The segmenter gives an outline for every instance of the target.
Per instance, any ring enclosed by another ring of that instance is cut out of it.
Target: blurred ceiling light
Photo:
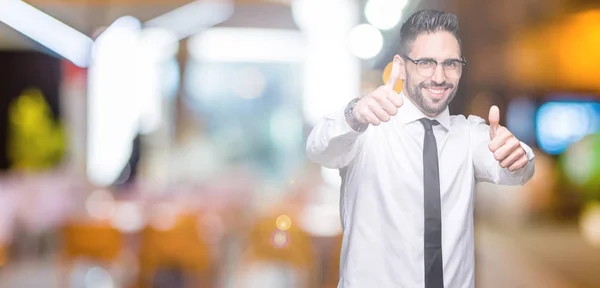
[[[330,37],[335,37],[336,35],[330,32],[342,30],[356,22],[355,13],[346,13],[349,11],[355,11],[354,1],[340,0],[330,0],[326,1],[318,0],[293,0],[291,4],[292,15],[295,23],[301,30],[319,32]]]
[[[88,115],[88,126],[87,173],[89,178],[95,185],[104,186],[111,185],[119,176],[121,171],[128,162],[132,150],[133,140],[139,128],[139,111],[136,86],[132,84],[132,78],[136,73],[136,57],[138,50],[138,42],[141,26],[138,20],[130,16],[118,18],[96,41],[93,50],[93,62],[89,70]]]
[[[144,53],[144,59],[151,59],[159,62],[176,56],[179,49],[179,42],[174,32],[161,28],[147,28],[142,30],[139,39],[139,44],[140,53]]]
[[[336,0],[323,1],[319,0],[294,0],[291,5],[294,20],[306,38],[306,56],[303,68],[302,84],[303,96],[303,116],[308,125],[313,125],[325,115],[342,107],[351,99],[360,96],[360,61],[348,50],[348,33],[358,21],[359,16],[358,1]]]
[[[380,31],[376,28],[368,24],[361,24],[354,27],[350,32],[348,36],[348,47],[351,53],[357,57],[363,59],[369,59],[374,57],[381,51],[383,44],[383,37]]]
[[[408,0],[369,0],[365,7],[365,16],[369,23],[379,29],[384,30],[388,30],[396,26],[400,21],[404,7],[406,6]]]
[[[146,22],[145,25],[149,27],[154,27],[169,30],[174,32],[177,41],[195,34],[209,27],[213,26],[226,20],[233,14],[234,6],[231,0],[197,0]]]
[[[87,67],[89,64],[93,40],[85,35],[28,4],[19,0],[0,0],[0,21],[70,61],[74,64],[80,67]]]
[[[200,61],[215,62],[239,62],[250,63],[273,62],[302,62],[304,59],[304,40],[300,32],[292,30],[262,29],[252,28],[212,28],[190,38],[188,45],[191,56]]]

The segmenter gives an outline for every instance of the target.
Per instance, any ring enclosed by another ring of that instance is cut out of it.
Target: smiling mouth
[[[430,95],[433,98],[438,99],[442,99],[450,89],[449,87],[437,88],[437,87],[435,88],[424,88]]]
[[[445,92],[448,88],[428,88],[427,91],[433,94],[441,94]]]

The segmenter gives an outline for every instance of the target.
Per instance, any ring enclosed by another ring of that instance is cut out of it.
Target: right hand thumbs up
[[[390,117],[397,114],[398,110],[403,104],[402,98],[394,89],[400,76],[400,61],[399,56],[395,56],[393,61],[391,74],[386,84],[381,86],[358,101],[353,110],[354,117],[361,123],[368,123],[377,126],[382,122],[387,122],[392,118]]]

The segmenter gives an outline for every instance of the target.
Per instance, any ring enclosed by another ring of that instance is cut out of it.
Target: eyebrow
[[[441,63],[451,61],[463,61],[459,58],[449,58],[442,61],[437,61],[436,59],[429,57],[425,57],[421,58],[418,58],[414,60],[417,61],[424,61],[422,60],[435,61]]]

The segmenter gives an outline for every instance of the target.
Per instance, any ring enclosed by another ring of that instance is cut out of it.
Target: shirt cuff
[[[345,113],[345,109],[341,109],[333,114],[332,117],[335,121],[335,123],[337,135],[345,135],[343,134],[351,135],[355,135],[357,136],[361,134],[368,128],[368,124],[363,124],[357,121],[356,123],[348,123]]]
[[[508,170],[508,168],[504,168],[507,172],[513,176],[517,176],[519,175],[522,177],[528,165],[532,165],[530,163],[535,156],[533,150],[526,144],[521,141],[520,140],[520,145],[522,149],[524,149],[525,152],[528,159],[528,163],[523,167],[517,170],[511,171]]]
[[[524,149],[525,152],[529,161],[531,161],[535,156],[533,150],[526,144],[521,141],[520,140],[520,145],[522,149]]]

